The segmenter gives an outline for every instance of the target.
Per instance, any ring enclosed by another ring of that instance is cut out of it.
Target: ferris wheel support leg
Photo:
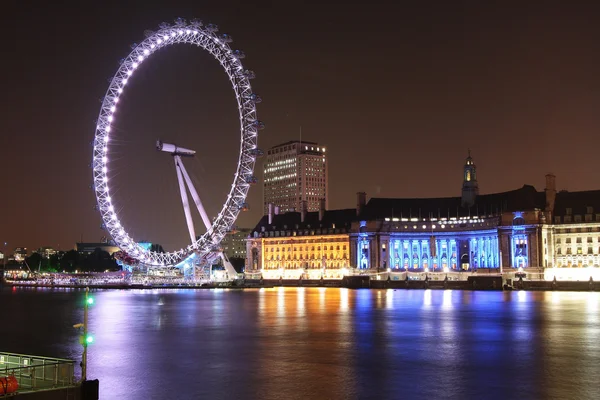
[[[237,272],[223,252],[220,252],[220,256],[223,263],[223,265],[228,274],[230,279],[232,279],[236,277],[237,276]]]
[[[211,229],[212,224],[205,210],[198,194],[191,180],[187,171],[183,165],[183,163],[179,163],[182,172],[190,192],[197,208],[206,227],[207,231]]]
[[[175,165],[179,184],[181,197],[182,201],[187,224],[190,236],[191,242],[192,243],[196,242],[196,237],[193,222],[189,205],[189,202],[181,170],[183,169],[181,160],[179,156],[174,156]]]

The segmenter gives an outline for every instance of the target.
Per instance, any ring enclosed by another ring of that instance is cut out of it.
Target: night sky
[[[2,189],[0,200],[0,240],[14,246],[72,248],[77,240],[98,241],[103,235],[92,189],[91,157],[94,129],[102,98],[121,58],[130,53],[130,44],[144,40],[143,31],[180,16],[214,23],[233,37],[232,48],[245,51],[244,65],[257,73],[252,88],[264,99],[257,112],[267,127],[258,137],[262,149],[300,137],[327,145],[329,155],[330,208],[354,208],[356,191],[366,191],[369,197],[423,197],[460,195],[462,168],[469,147],[477,165],[480,193],[493,193],[532,184],[542,191],[546,172],[556,173],[558,189],[583,190],[600,188],[600,177],[596,169],[600,122],[600,6],[590,1],[436,1],[337,3],[308,2],[194,1],[135,2],[131,1],[61,2],[4,0],[0,6],[2,103],[0,119],[0,166]],[[200,49],[182,45],[165,49],[141,65],[122,97],[110,149],[112,191],[122,220],[136,239],[162,243],[167,249],[180,248],[188,239],[172,157],[154,150],[158,138],[198,150],[198,158],[184,161],[211,216],[217,213],[233,180],[239,144],[237,113],[232,88],[217,62]],[[252,209],[238,219],[238,226],[253,227],[262,214],[262,186],[252,187],[248,201]]]

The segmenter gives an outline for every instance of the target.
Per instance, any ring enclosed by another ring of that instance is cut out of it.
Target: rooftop
[[[304,222],[301,222],[301,212],[291,212],[275,215],[273,215],[272,223],[268,224],[268,215],[263,216],[254,229],[252,233],[256,232],[260,233],[264,227],[265,231],[280,230],[302,230],[318,228],[333,228],[335,224],[335,229],[344,228],[350,228],[352,222],[357,220],[356,209],[327,210],[324,212],[323,219],[319,222],[319,212],[307,212],[305,216]]]
[[[532,185],[525,185],[519,189],[510,191],[491,194],[480,195],[476,197],[475,203],[471,208],[461,207],[461,197],[429,198],[371,198],[366,204],[360,217],[363,220],[374,220],[389,217],[411,218],[413,217],[426,218],[461,217],[473,215],[497,215],[505,211],[521,211],[545,208],[545,192],[538,192]]]

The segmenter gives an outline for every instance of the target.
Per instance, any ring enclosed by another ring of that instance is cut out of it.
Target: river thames
[[[430,398],[461,399],[477,398],[496,399],[597,399],[600,389],[600,293],[567,292],[485,292],[438,290],[353,290],[333,288],[278,288],[247,290],[104,290],[92,292],[96,302],[90,309],[90,329],[96,341],[89,347],[88,379],[100,379],[100,399],[397,399]],[[67,289],[3,288],[0,292],[1,313],[0,346],[1,351],[79,359],[82,351],[73,324],[82,322],[82,291]]]

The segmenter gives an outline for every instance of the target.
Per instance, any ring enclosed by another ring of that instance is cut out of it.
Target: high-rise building
[[[224,237],[221,243],[224,252],[228,258],[246,258],[246,241],[249,234],[251,233],[252,229],[246,228],[239,228],[234,230]]]
[[[264,213],[268,214],[268,205],[272,204],[281,213],[292,211],[300,211],[305,200],[307,212],[319,211],[323,199],[327,208],[328,188],[328,168],[326,148],[314,142],[296,141],[291,141],[273,147],[268,150],[264,165],[263,186]]]

